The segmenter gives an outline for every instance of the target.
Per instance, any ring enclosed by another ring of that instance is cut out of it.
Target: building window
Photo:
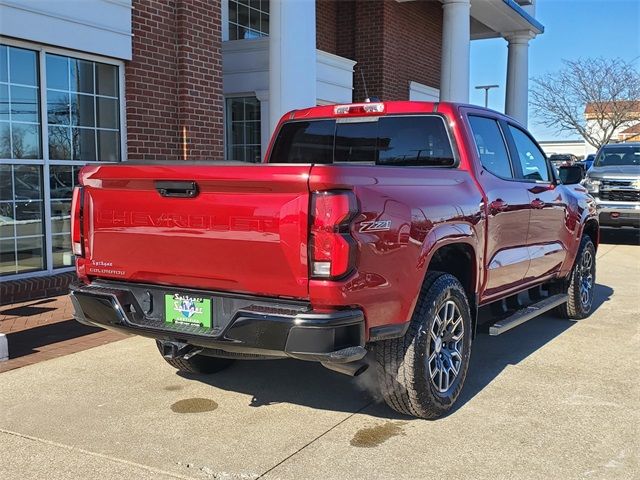
[[[246,39],[254,39],[269,35],[269,0],[228,0],[229,8],[229,40]]]
[[[47,51],[41,53],[32,49],[3,44],[0,48],[0,276],[71,267],[74,262],[70,244],[70,204],[79,169],[87,161],[119,161],[121,157],[121,118],[120,66]]]
[[[233,98],[228,98],[226,103],[227,111],[227,158],[230,160],[243,161],[257,163],[261,162],[261,135],[260,112],[260,104],[256,97],[235,97]]]
[[[116,161],[120,160],[119,143],[119,106],[117,72],[116,66],[56,55],[46,54],[47,111],[49,146],[49,158],[53,160]]]

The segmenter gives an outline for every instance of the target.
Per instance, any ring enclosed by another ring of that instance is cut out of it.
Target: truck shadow
[[[637,246],[640,245],[640,229],[622,228],[601,228],[600,233],[600,242],[604,244],[631,245]]]
[[[262,360],[237,362],[227,370],[211,376],[177,373],[185,378],[196,380],[226,391],[231,391],[250,396],[249,405],[256,408],[283,403],[302,405],[315,409],[348,412],[352,413],[364,410],[366,414],[386,419],[407,419],[384,405],[376,390],[376,381],[373,367],[359,377],[353,378],[330,371],[316,363],[288,360]],[[494,338],[480,332],[476,338],[465,386],[452,413],[461,408],[495,379],[508,366],[515,365],[572,327],[576,323],[547,316],[542,316],[528,322],[509,332]],[[605,285],[597,285],[594,310],[608,300],[614,291]]]

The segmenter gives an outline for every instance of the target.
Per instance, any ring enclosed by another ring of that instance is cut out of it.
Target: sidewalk
[[[5,334],[8,342],[9,360],[0,363],[0,373],[53,358],[77,352],[125,338],[125,336],[117,333],[83,325],[74,320],[72,314],[73,309],[68,297],[67,295],[0,306],[0,333]]]

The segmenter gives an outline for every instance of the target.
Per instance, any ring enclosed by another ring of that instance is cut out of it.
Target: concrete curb
[[[5,334],[0,334],[0,362],[8,360],[9,357],[8,352],[8,342]]]

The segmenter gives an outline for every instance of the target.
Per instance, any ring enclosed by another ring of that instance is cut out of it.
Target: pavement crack
[[[260,475],[256,480],[260,480],[266,475],[296,455],[321,438],[359,413],[374,403],[374,400],[364,405],[359,409],[346,417],[342,420],[313,439],[286,457],[276,464],[271,467]]]
[[[49,440],[44,439],[0,428],[0,433],[6,434],[41,443],[70,451],[81,453],[87,455],[104,459],[118,463],[142,469],[154,474],[167,476],[183,480],[195,480],[194,477],[181,475],[175,473],[119,458],[108,455],[95,452]]]

